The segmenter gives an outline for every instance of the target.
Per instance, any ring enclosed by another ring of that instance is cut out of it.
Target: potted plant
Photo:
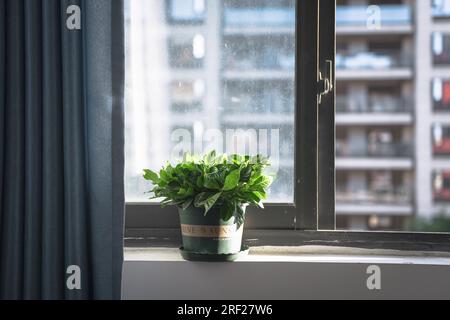
[[[245,219],[245,213],[247,205],[256,205],[263,208],[262,201],[267,198],[267,190],[273,181],[272,177],[264,173],[264,169],[270,166],[269,160],[262,156],[218,155],[213,151],[200,158],[186,154],[181,162],[174,166],[168,163],[158,174],[148,169],[144,169],[144,178],[152,182],[154,188],[150,191],[153,195],[152,199],[162,199],[161,206],[176,205],[179,209],[183,246],[182,250],[190,253],[206,255],[231,255],[239,253],[242,247],[242,236]]]

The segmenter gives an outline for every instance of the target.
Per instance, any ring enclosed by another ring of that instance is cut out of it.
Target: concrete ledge
[[[223,300],[235,300],[320,299],[450,299],[450,256],[445,253],[431,253],[411,252],[406,256],[398,251],[382,251],[358,249],[319,247],[288,248],[266,247],[253,249],[248,257],[235,263],[213,263],[189,262],[182,260],[177,249],[157,249],[141,248],[125,249],[125,256],[123,282],[123,299],[204,300],[218,299]],[[370,276],[367,271],[370,265],[378,265],[381,270],[381,290],[368,290],[366,281]]]

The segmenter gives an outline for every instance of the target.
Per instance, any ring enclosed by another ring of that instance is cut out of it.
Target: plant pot
[[[234,215],[229,221],[222,220],[220,214],[220,207],[216,207],[211,209],[205,217],[204,212],[204,208],[199,208],[191,207],[185,210],[179,209],[183,245],[183,249],[189,252],[203,254],[235,254],[241,251],[243,230],[244,226],[242,224],[239,228]]]

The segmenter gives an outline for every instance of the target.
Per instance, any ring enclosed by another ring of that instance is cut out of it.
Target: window
[[[444,80],[439,78],[435,78],[432,83],[432,93],[433,107],[434,111],[440,112],[445,111],[450,111],[450,80]]]
[[[450,1],[448,0],[432,0],[432,14],[434,18],[446,18],[450,17]]]
[[[167,21],[172,24],[200,24],[204,22],[206,15],[206,0],[167,0]],[[140,4],[142,9],[144,9],[146,4]]]
[[[432,44],[433,61],[435,65],[450,65],[450,36],[447,34],[445,34],[438,32],[433,33]]]
[[[289,227],[295,224],[294,214],[295,180],[295,134],[296,90],[295,79],[296,57],[296,0],[215,0],[211,1],[187,0],[134,0],[127,2],[128,17],[127,38],[128,43],[127,68],[127,131],[126,194],[128,203],[147,204],[145,192],[152,188],[140,178],[142,169],[148,167],[157,171],[167,160],[174,161],[184,152],[203,153],[215,149],[219,152],[261,153],[271,157],[276,178],[271,188],[269,204],[287,208],[286,218],[269,225]]]
[[[442,156],[446,157],[450,156],[450,126],[444,126],[441,124],[434,124],[433,129],[433,155],[437,157],[442,157]]]
[[[128,0],[127,109],[126,166],[127,228],[176,228],[178,224],[175,208],[162,209],[146,200],[144,192],[151,188],[141,180],[141,168],[158,169],[166,160],[178,158],[184,150],[202,153],[212,149],[228,152],[265,153],[272,158],[277,175],[265,212],[250,207],[247,229],[297,230],[412,231],[410,225],[417,218],[429,219],[442,209],[435,204],[445,188],[445,174],[450,168],[445,159],[450,153],[446,146],[447,132],[450,124],[447,119],[439,120],[435,112],[448,109],[446,78],[442,78],[446,56],[446,35],[424,33],[417,29],[435,30],[436,11],[445,12],[446,1],[338,1],[336,8],[333,0],[216,0],[206,1]],[[330,94],[321,95],[326,83],[325,78],[334,84]],[[422,41],[428,45],[421,46],[415,41]]]
[[[181,114],[189,112],[201,112],[204,106],[206,90],[206,82],[202,79],[197,79],[193,80],[183,80],[177,81],[175,80],[171,81],[170,85],[169,94],[171,102],[171,113],[177,114],[179,113]]]
[[[195,34],[187,36],[177,36],[173,35],[169,40],[169,45],[168,56],[169,64],[171,69],[198,69],[202,68],[204,64],[204,60],[206,53],[206,48],[205,39],[202,34]]]
[[[436,203],[449,203],[450,201],[450,171],[438,171],[433,173],[433,201]]]

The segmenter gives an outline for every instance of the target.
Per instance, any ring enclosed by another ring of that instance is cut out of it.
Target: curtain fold
[[[41,155],[42,145],[42,62],[41,9],[40,1],[26,1],[24,8],[24,31],[23,35],[24,43],[24,64],[26,75],[24,73],[25,95],[25,139],[24,143],[25,155],[25,171],[24,210],[24,273],[23,277],[24,285],[24,298],[29,299],[38,298],[40,294],[41,259],[42,255],[40,243],[42,236],[42,211],[35,208],[42,208],[42,159]]]
[[[124,38],[123,0],[0,0],[0,259],[0,297],[6,299],[120,299],[121,275],[123,255],[123,213],[124,207],[123,174]],[[81,8],[81,30],[69,30],[65,23],[72,13],[67,13],[67,8],[75,4]],[[66,273],[68,266],[79,266],[81,273],[81,289],[70,290],[65,283],[70,275]]]
[[[3,172],[4,154],[4,150],[5,114],[5,60],[5,37],[6,33],[5,14],[5,4],[4,0],[0,0],[0,242],[2,239],[2,224],[3,202]],[[1,244],[0,249],[1,251]]]

